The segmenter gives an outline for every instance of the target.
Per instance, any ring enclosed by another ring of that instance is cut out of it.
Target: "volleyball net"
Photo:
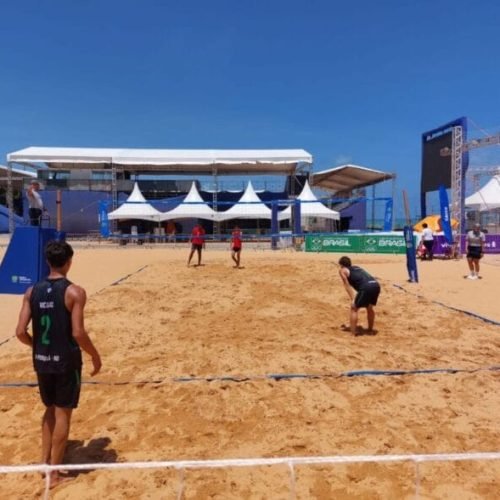
[[[0,466],[0,474],[25,473],[45,473],[45,484],[44,499],[48,499],[50,494],[50,472],[63,469],[67,471],[114,470],[175,469],[179,474],[179,482],[177,490],[177,500],[182,500],[185,488],[184,479],[184,471],[190,469],[211,469],[271,466],[288,466],[290,485],[290,498],[296,500],[296,484],[295,467],[306,465],[324,465],[347,464],[412,462],[415,466],[415,497],[420,498],[420,475],[419,464],[427,462],[500,460],[500,452],[480,452],[476,453],[421,454],[377,455],[289,457],[269,458],[245,458],[210,460],[151,461],[108,463],[69,464],[51,466],[46,464],[24,465]]]

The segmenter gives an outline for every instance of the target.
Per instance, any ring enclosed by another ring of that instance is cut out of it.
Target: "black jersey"
[[[349,269],[349,274],[348,281],[351,286],[357,291],[358,291],[365,286],[374,283],[378,282],[367,272],[363,269],[357,266],[351,266]]]
[[[48,278],[35,284],[31,292],[30,304],[32,316],[33,338],[33,358],[34,368],[37,373],[62,373],[81,367],[82,362],[81,351],[72,334],[71,314],[66,308],[64,299],[66,290],[71,283],[65,278],[52,279]]]

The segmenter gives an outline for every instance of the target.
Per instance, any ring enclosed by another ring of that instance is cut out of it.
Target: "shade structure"
[[[161,219],[162,221],[166,220],[192,218],[210,220],[214,221],[217,220],[217,214],[201,197],[196,187],[195,181],[193,182],[189,192],[181,203],[173,209],[167,212],[161,213]]]
[[[242,150],[198,150],[152,149],[94,148],[42,147],[33,146],[7,154],[8,162],[32,165],[40,162],[52,169],[70,170],[75,169],[105,169],[113,166],[124,170],[148,172],[157,171],[178,173],[211,174],[216,170],[219,175],[230,174],[293,174],[299,165],[310,165],[313,157],[304,149]]]
[[[354,189],[365,187],[387,180],[394,178],[394,174],[368,168],[360,166],[347,164],[337,167],[316,173],[311,176],[311,181],[312,185],[324,189],[338,193],[346,193],[350,192]]]
[[[439,232],[443,231],[441,223],[441,215],[429,215],[414,225],[413,229],[418,232],[422,232],[424,228],[423,229],[423,224],[426,223],[430,229],[434,232]],[[455,229],[457,227],[458,223],[456,219],[452,218],[451,221],[450,220],[452,229]]]
[[[500,175],[495,175],[489,182],[475,193],[465,199],[465,206],[480,211],[486,211],[500,208]]]
[[[250,180],[245,190],[245,191],[239,201],[228,209],[227,211],[218,213],[218,220],[221,221],[233,219],[272,219],[272,210],[264,204],[256,193]]]
[[[340,216],[339,212],[330,209],[318,200],[310,188],[308,181],[306,181],[301,193],[297,198],[300,202],[301,219],[308,217],[316,217],[339,220]],[[291,218],[291,207],[289,206],[280,214],[282,218]]]
[[[107,215],[110,220],[131,219],[135,219],[153,221],[160,221],[162,213],[160,212],[148,203],[142,194],[137,183],[135,183],[132,193],[122,205]]]

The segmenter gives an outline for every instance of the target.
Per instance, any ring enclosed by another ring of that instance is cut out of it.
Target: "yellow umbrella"
[[[419,232],[423,231],[423,223],[427,223],[428,227],[434,232],[442,232],[441,219],[441,215],[429,215],[414,225],[413,228],[415,231]],[[452,229],[456,228],[458,224],[457,220],[452,218],[451,221],[451,225]]]

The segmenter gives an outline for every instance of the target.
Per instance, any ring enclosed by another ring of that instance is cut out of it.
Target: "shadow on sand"
[[[64,464],[108,463],[113,463],[117,461],[118,454],[115,450],[109,447],[112,440],[108,437],[93,438],[85,445],[83,440],[69,440],[66,449],[63,461]],[[67,477],[76,477],[81,474],[91,473],[91,469],[88,470],[71,470],[67,472]]]

